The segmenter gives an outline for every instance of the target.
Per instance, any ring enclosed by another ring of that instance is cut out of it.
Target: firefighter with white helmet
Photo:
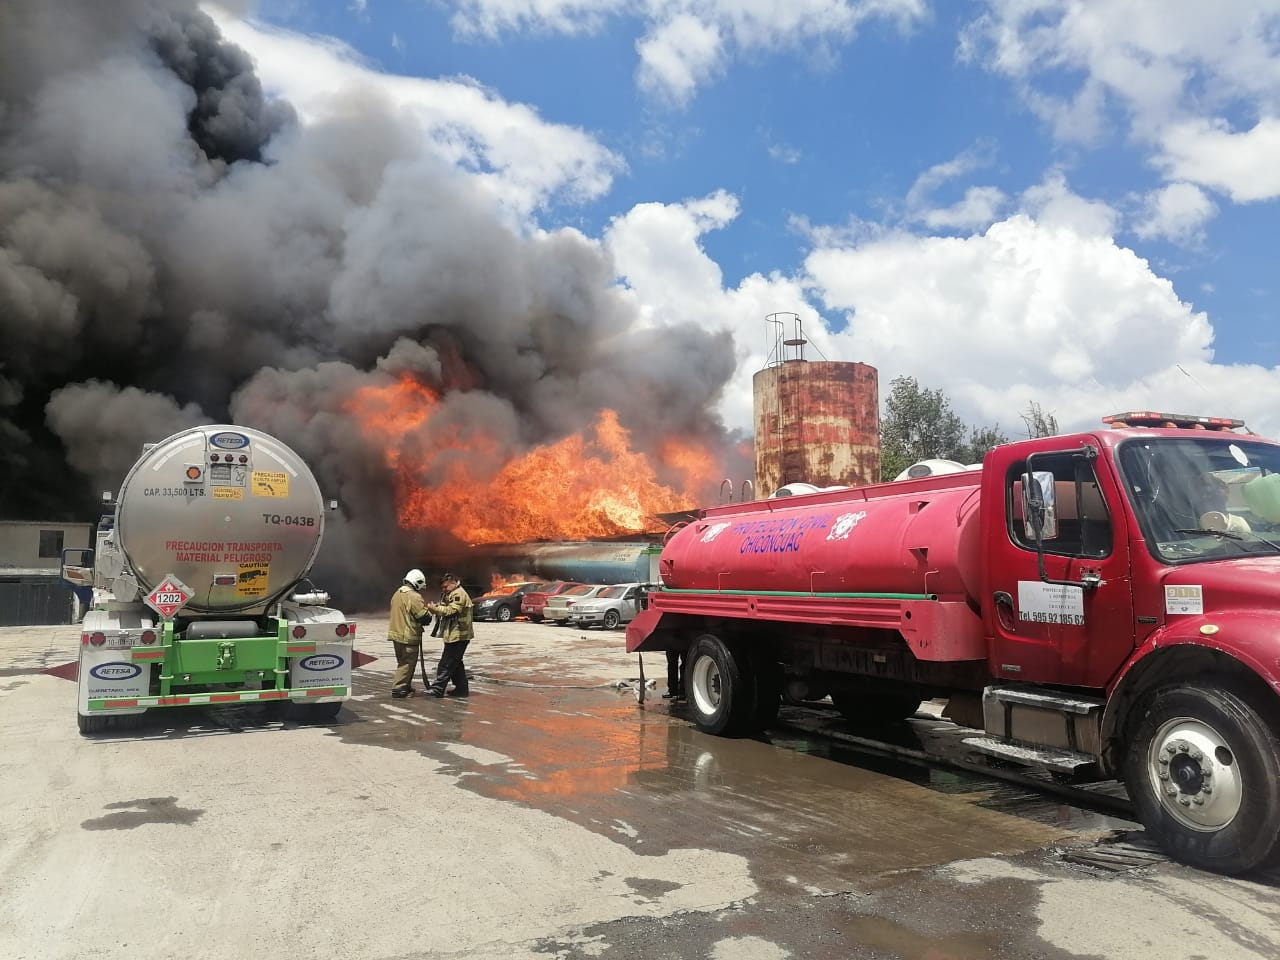
[[[420,655],[424,626],[431,619],[422,592],[426,585],[426,578],[422,571],[415,568],[406,573],[400,586],[391,598],[388,635],[394,647],[397,663],[391,692],[392,698],[402,698],[410,696],[414,690],[411,685]]]

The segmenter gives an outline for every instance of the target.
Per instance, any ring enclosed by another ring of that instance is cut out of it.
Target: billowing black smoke
[[[613,268],[598,247],[572,231],[522,236],[508,225],[473,179],[434,160],[391,111],[365,98],[325,124],[299,125],[290,106],[266,98],[248,60],[190,0],[3,0],[0,4],[0,516],[91,520],[98,491],[116,488],[143,443],[195,423],[231,420],[276,433],[309,460],[326,494],[344,505],[321,556],[327,584],[348,605],[382,596],[425,543],[396,527],[392,480],[382,455],[347,413],[346,400],[361,386],[387,384],[406,372],[444,392],[443,409],[412,441],[429,449],[433,430],[477,425],[512,455],[590,426],[601,408],[617,408],[640,450],[673,433],[716,443],[727,439],[711,408],[734,367],[730,336],[689,325],[655,337],[638,332],[634,307],[615,287]]]

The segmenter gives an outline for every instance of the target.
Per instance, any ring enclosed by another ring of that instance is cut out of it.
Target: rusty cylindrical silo
[[[870,365],[850,362],[812,361],[792,357],[759,370],[753,378],[755,435],[755,496],[767,497],[786,483],[802,482],[821,487],[878,482],[880,478],[878,371]]]

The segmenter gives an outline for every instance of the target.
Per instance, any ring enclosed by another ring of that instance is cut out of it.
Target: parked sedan
[[[536,589],[532,589],[524,594],[521,601],[521,612],[533,622],[540,622],[543,618],[543,612],[549,597],[557,595],[571,588],[584,585],[578,582],[561,580],[538,584]]]
[[[608,587],[593,598],[583,599],[572,606],[568,612],[568,618],[571,623],[582,628],[598,626],[611,630],[635,618],[639,611],[640,583],[627,583]]]
[[[562,593],[548,598],[543,614],[546,622],[554,623],[558,625],[567,626],[571,625],[568,620],[569,610],[578,602],[594,597],[602,591],[609,588],[605,585],[581,585],[571,588]]]
[[[521,603],[524,596],[528,591],[542,586],[541,582],[525,582],[504,585],[488,592],[477,598],[474,602],[473,618],[477,620],[494,620],[500,622],[510,622],[521,610]]]

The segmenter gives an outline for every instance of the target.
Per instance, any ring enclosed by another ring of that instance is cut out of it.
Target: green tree
[[[966,464],[980,461],[987,451],[1009,439],[996,426],[968,428],[951,408],[949,398],[939,389],[922,388],[914,377],[901,376],[892,379],[880,426],[882,479],[891,480],[913,463],[928,459],[952,459]]]
[[[913,463],[924,459],[947,458],[964,444],[965,426],[951,408],[949,400],[941,390],[922,388],[914,377],[899,376],[892,380],[880,426],[881,452],[881,474],[883,479],[891,480]]]
[[[1059,426],[1055,416],[1051,413],[1046,413],[1036,401],[1030,401],[1026,411],[1020,416],[1027,428],[1028,438],[1036,438],[1056,435],[1059,431]]]
[[[972,428],[968,442],[962,450],[953,458],[967,464],[974,463],[980,463],[987,452],[1002,444],[1010,442],[1009,438],[996,426]]]

